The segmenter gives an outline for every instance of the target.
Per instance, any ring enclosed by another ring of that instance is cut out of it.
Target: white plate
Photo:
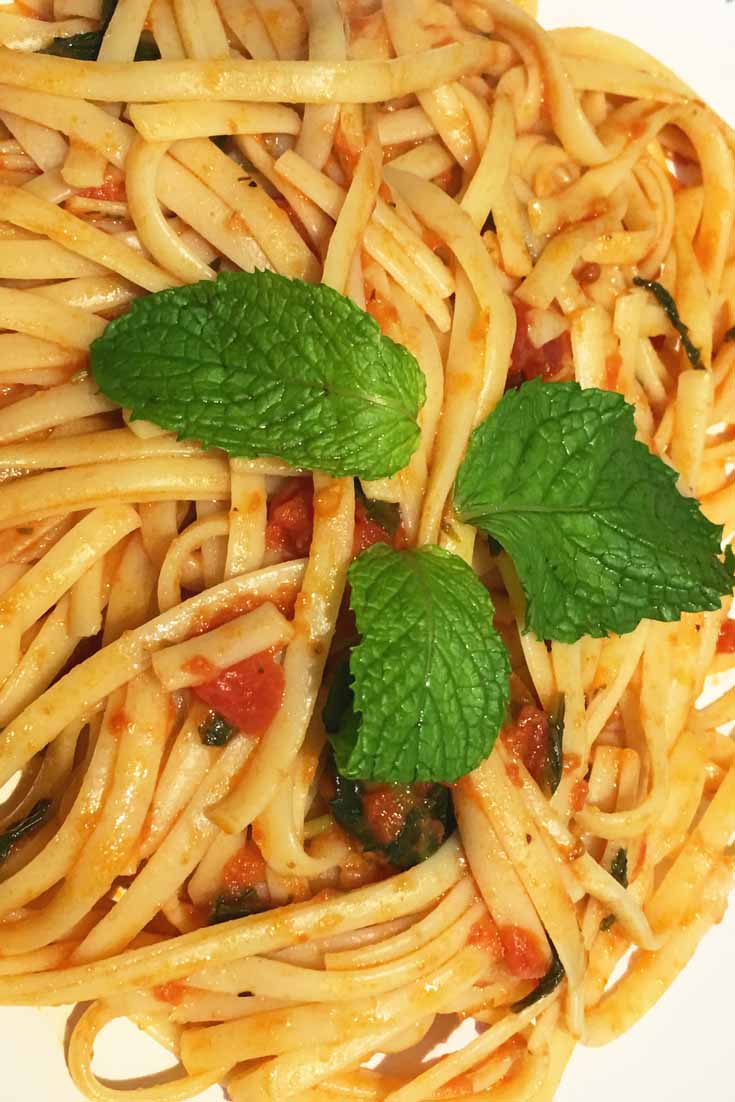
[[[732,1067],[732,986],[735,981],[735,905],[722,925],[708,935],[692,963],[654,1010],[633,1032],[602,1050],[578,1048],[555,1102],[578,1102],[589,1097],[598,1102],[648,1102],[688,1102],[700,1098],[715,1102],[730,1102],[735,1096]],[[735,124],[735,0],[701,0],[696,4],[656,0],[541,0],[541,20],[546,26],[589,25],[627,37],[667,63],[728,119]],[[0,1008],[0,1102],[79,1102],[80,1096],[68,1079],[62,1055],[63,1014],[30,1008]],[[98,1047],[100,1072],[122,1078],[160,1069],[169,1062],[163,1051],[132,1027],[117,1023],[104,1032]],[[201,1102],[221,1100],[221,1091],[214,1089],[200,1096]]]

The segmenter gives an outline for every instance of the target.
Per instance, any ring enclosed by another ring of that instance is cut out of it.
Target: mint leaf
[[[392,475],[406,465],[420,438],[416,417],[425,395],[423,374],[409,351],[382,335],[375,320],[333,289],[258,271],[251,273],[222,273],[218,279],[152,294],[136,301],[127,314],[113,321],[91,348],[92,370],[102,392],[138,417],[235,456],[275,455],[296,466],[371,479]]]
[[[493,607],[488,594],[473,572],[459,557],[433,546],[399,553],[384,545],[376,545],[358,557],[350,568],[351,603],[362,640],[353,650],[350,665],[355,706],[346,709],[339,730],[332,735],[339,771],[348,778],[409,783],[416,781],[452,781],[472,770],[491,752],[509,700],[509,661],[504,647],[493,626]]]
[[[677,620],[683,612],[716,609],[732,585],[732,557],[720,560],[721,529],[705,519],[696,502],[677,493],[676,473],[635,440],[633,408],[615,393],[593,389],[582,390],[577,383],[542,384],[536,380],[506,394],[492,413],[474,432],[455,484],[454,504],[461,520],[478,526],[497,539],[511,555],[527,597],[526,625],[540,638],[572,643],[582,636],[631,632],[642,619]]]

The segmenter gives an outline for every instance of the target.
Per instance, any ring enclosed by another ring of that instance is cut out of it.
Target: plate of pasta
[[[5,1070],[0,1097],[100,1102],[567,1102],[579,1093],[724,1097],[727,975],[734,961],[731,895],[735,828],[735,621],[732,614],[735,512],[735,76],[690,49],[684,17],[652,5],[588,3],[582,28],[574,4],[475,0],[24,0],[0,8],[0,1019]],[[734,16],[724,2],[698,14],[724,59]]]

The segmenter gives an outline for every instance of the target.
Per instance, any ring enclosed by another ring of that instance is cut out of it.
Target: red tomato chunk
[[[537,782],[541,781],[549,750],[549,721],[547,716],[541,709],[526,703],[521,709],[514,723],[503,727],[502,740],[514,758],[522,762]]]
[[[353,546],[353,558],[377,543],[391,544],[391,539],[387,531],[376,521],[369,516],[362,501],[357,500],[355,508],[355,524]]]
[[[252,736],[261,736],[267,730],[280,708],[283,699],[285,680],[282,665],[276,661],[271,651],[263,651],[225,670],[216,678],[195,687],[194,692],[229,723]]]
[[[720,653],[735,653],[735,619],[728,619],[723,624],[720,630],[717,643],[717,651]]]
[[[266,530],[266,545],[269,551],[282,551],[287,558],[298,558],[308,556],[312,538],[314,517],[313,496],[313,486],[311,478],[290,479],[271,500],[268,507],[268,518]]]
[[[548,379],[557,373],[562,364],[569,341],[567,334],[563,334],[538,348],[530,341],[528,320],[530,308],[514,299],[513,303],[516,314],[517,327],[511,357],[511,363],[507,386],[513,387],[537,377]]]
[[[511,925],[500,927],[498,932],[503,949],[504,961],[507,969],[514,976],[520,979],[540,979],[546,974],[547,964],[545,955],[536,938],[528,931],[520,927]]]

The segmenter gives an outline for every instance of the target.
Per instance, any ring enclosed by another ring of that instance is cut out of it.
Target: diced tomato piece
[[[511,357],[511,364],[507,385],[511,387],[518,386],[523,382],[538,377],[548,379],[558,372],[569,346],[568,334],[563,334],[538,348],[531,342],[529,335],[529,318],[530,308],[514,298],[513,303],[516,315],[516,332]]]
[[[375,544],[380,543],[392,544],[391,537],[383,526],[369,516],[363,502],[358,500],[355,506],[355,523],[353,543],[353,558]]]
[[[311,478],[289,479],[284,486],[271,500],[268,507],[268,520],[266,530],[266,545],[269,550],[281,551],[293,558],[300,558],[308,555],[312,539],[314,518],[313,487]]]
[[[720,631],[717,642],[717,649],[718,653],[735,653],[735,619],[727,619],[723,624]]]
[[[521,979],[541,979],[547,971],[547,963],[545,955],[535,936],[521,927],[510,925],[499,927],[498,933],[503,950],[505,966],[512,975]]]
[[[250,838],[242,847],[226,864],[223,871],[223,887],[227,892],[235,894],[264,881],[266,872],[266,864],[256,844]]]
[[[282,664],[278,663],[271,651],[263,651],[223,671],[217,678],[194,687],[194,692],[227,721],[249,735],[259,736],[265,733],[279,710],[283,699],[285,680]]]
[[[156,986],[152,989],[154,997],[160,1001],[173,1005],[179,1005],[183,1000],[187,992],[187,988],[186,984],[179,981],[169,981],[171,982]]]
[[[416,802],[409,785],[378,784],[363,794],[363,812],[365,820],[379,845],[387,845],[394,841],[404,826],[407,815]]]
[[[541,781],[549,750],[549,721],[547,716],[541,709],[529,704],[524,704],[514,723],[506,725],[502,731],[502,740],[514,758],[521,761],[537,782]]]

